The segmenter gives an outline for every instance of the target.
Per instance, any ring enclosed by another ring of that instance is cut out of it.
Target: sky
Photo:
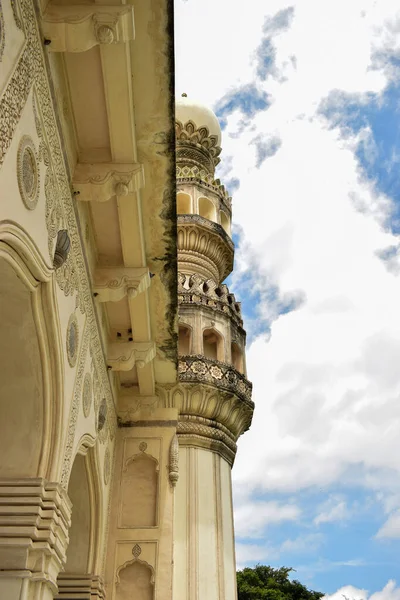
[[[175,0],[176,90],[212,107],[223,128],[221,164],[217,173],[233,196],[234,241],[236,245],[235,268],[228,282],[242,306],[247,333],[247,367],[256,406],[251,430],[240,438],[233,474],[237,560],[239,569],[256,563],[294,567],[294,576],[312,589],[324,592],[330,600],[400,600],[400,82],[400,4],[394,0],[247,0]]]

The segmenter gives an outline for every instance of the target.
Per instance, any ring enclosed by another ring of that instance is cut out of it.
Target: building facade
[[[220,128],[213,113],[184,99],[178,103],[175,128],[173,29],[172,1],[156,0],[134,3],[51,0],[0,0],[0,451],[0,597],[9,600],[112,600],[232,600],[236,595],[230,472],[236,450],[236,438],[250,426],[253,407],[245,369],[244,334],[239,305],[222,282],[232,269],[234,248],[230,238],[231,200],[214,174],[220,151]]]

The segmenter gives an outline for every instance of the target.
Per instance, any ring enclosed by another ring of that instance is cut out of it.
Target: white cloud
[[[323,523],[338,522],[336,521],[342,522],[348,519],[350,515],[350,512],[345,501],[337,498],[330,498],[320,506],[317,516],[314,519],[314,523],[317,525]]]
[[[383,525],[379,530],[376,535],[377,538],[400,538],[400,510],[396,510],[391,514]]]
[[[277,502],[253,501],[246,499],[246,501],[240,504],[235,510],[235,531],[238,538],[244,537],[248,538],[263,537],[265,526],[285,521],[294,521],[298,519],[300,515],[300,510],[295,504],[280,504]]]
[[[336,591],[334,594],[324,596],[322,600],[342,600],[346,599],[351,600],[400,600],[400,587],[397,587],[395,580],[390,580],[382,590],[369,595],[367,590],[356,588],[353,586],[345,586]]]

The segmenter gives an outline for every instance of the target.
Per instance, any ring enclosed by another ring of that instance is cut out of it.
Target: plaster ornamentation
[[[230,365],[214,360],[208,359],[201,355],[192,355],[188,356],[180,356],[178,365],[179,379],[182,382],[188,382],[201,380],[203,382],[218,386],[220,388],[233,393],[250,407],[254,405],[251,399],[252,385],[245,377]]]
[[[227,277],[233,268],[233,262],[234,246],[231,240],[222,227],[218,224],[198,215],[187,214],[185,215],[178,215],[178,231],[177,242],[179,255],[180,271],[186,268],[192,272],[198,272],[206,278],[210,278],[220,282]]]
[[[19,190],[23,201],[26,207],[30,210],[35,210],[39,197],[39,179],[38,156],[33,141],[30,137],[25,135],[22,138],[19,145],[17,157],[17,174]],[[1,19],[0,21],[0,29],[1,27]]]
[[[5,26],[2,7],[0,1],[0,63],[1,61],[4,50],[5,44]]]
[[[130,193],[136,192],[144,186],[144,170],[143,165],[139,164],[121,163],[98,163],[94,164],[78,163],[76,167],[73,179],[73,183],[74,189],[77,193],[76,197],[81,201],[106,202],[118,196],[125,196]]]
[[[194,184],[206,190],[210,190],[219,196],[220,200],[228,210],[229,214],[231,214],[232,203],[232,199],[225,187],[220,181],[219,179],[215,179],[214,176],[205,170],[195,165],[188,166],[188,165],[178,165],[176,167],[176,173],[178,192],[182,184]]]
[[[110,479],[111,469],[111,461],[110,452],[109,448],[107,448],[105,453],[104,460],[104,481],[105,485],[108,485]]]
[[[156,347],[154,342],[135,342],[117,342],[109,344],[107,362],[113,371],[129,371],[136,365],[137,368],[142,368],[156,357]]]
[[[142,551],[140,545],[136,543],[133,548],[132,551],[133,556],[137,559],[140,555]]]
[[[43,28],[44,36],[51,41],[48,51],[55,52],[84,52],[99,44],[123,43],[134,39],[135,32],[134,27],[134,15],[133,6],[127,5],[101,5],[94,7],[90,5],[62,5],[49,3],[43,18]]]
[[[139,450],[142,452],[145,452],[147,449],[147,443],[143,441],[144,442],[140,442],[139,446]]]
[[[215,135],[210,135],[207,126],[199,127],[192,121],[190,120],[185,123],[177,121],[175,126],[177,145],[176,149],[177,153],[177,162],[189,162],[199,163],[200,167],[204,167],[209,172],[213,173],[215,168],[220,162],[219,156],[221,152],[221,148],[218,144],[218,137]]]
[[[92,400],[92,388],[91,377],[90,373],[86,373],[85,376],[83,386],[82,398],[83,412],[85,417],[89,417]]]
[[[175,433],[171,441],[169,453],[169,479],[172,487],[175,487],[177,482],[179,478],[179,447],[178,438]]]
[[[131,299],[135,298],[139,294],[149,288],[151,279],[148,268],[125,268],[111,267],[109,268],[100,268],[95,271],[94,279],[93,292],[98,302],[117,302],[126,296]]]
[[[70,317],[67,328],[66,343],[67,354],[69,365],[73,368],[76,364],[78,354],[79,344],[79,333],[78,322],[76,317],[74,313]]]
[[[202,277],[198,274],[189,275],[182,273],[178,273],[178,301],[180,305],[207,308],[214,312],[219,312],[227,316],[239,330],[242,336],[245,337],[240,303],[236,301],[234,294],[230,293],[228,288],[225,284],[217,285],[213,280]]]
[[[63,229],[58,231],[57,235],[57,239],[54,252],[53,265],[55,269],[59,269],[67,260],[70,248],[70,241],[67,230]]]
[[[177,428],[178,439],[181,445],[193,445],[211,449],[222,455],[231,465],[233,464],[237,449],[235,441],[232,440],[230,436],[217,428],[218,423],[207,420],[212,426],[198,422],[179,421]],[[195,420],[201,422],[201,418]]]
[[[107,439],[108,428],[107,426],[107,415],[108,411],[106,399],[104,397],[100,403],[100,404],[97,416],[97,430],[101,443],[105,443]]]
[[[22,30],[23,28],[19,13],[18,1],[16,0],[10,0],[13,13],[14,20],[17,27],[17,28]]]

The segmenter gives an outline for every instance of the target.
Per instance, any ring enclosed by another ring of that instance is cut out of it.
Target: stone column
[[[219,453],[197,447],[181,446],[179,452],[179,480],[176,488],[174,530],[174,600],[233,600],[237,598],[231,482],[231,466]]]
[[[25,479],[0,479],[0,563],[2,567],[0,574],[0,598],[10,600],[52,600],[57,591],[57,576],[65,564],[68,541],[68,531],[70,524],[71,504],[66,493],[58,483],[49,482],[40,478],[27,478]]]

